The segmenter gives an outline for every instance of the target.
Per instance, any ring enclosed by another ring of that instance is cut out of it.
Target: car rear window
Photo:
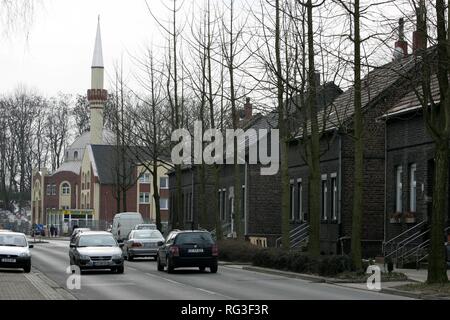
[[[162,234],[157,230],[139,230],[134,233],[134,238],[137,239],[159,239],[163,238]]]
[[[176,239],[176,244],[180,244],[180,245],[184,244],[188,244],[192,243],[197,244],[201,243],[202,244],[213,244],[214,242],[210,234],[205,232],[201,232],[203,233],[179,233]]]

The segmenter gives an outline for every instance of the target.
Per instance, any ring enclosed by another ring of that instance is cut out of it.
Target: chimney
[[[413,33],[413,51],[414,55],[418,55],[427,48],[426,30],[427,28],[427,14],[424,0],[421,0],[419,5],[416,9],[416,22],[417,24],[416,29]]]
[[[400,59],[406,57],[408,54],[408,44],[405,40],[404,26],[405,28],[404,18],[400,18],[399,21],[399,40],[395,43],[394,60]]]
[[[246,102],[244,106],[244,120],[247,121],[251,120],[253,115],[253,107],[251,103],[250,104],[250,99],[248,96],[246,99]]]

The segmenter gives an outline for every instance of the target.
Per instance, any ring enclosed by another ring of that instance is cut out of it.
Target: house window
[[[410,212],[416,212],[417,208],[417,197],[416,188],[417,184],[416,177],[416,168],[417,168],[416,164],[412,164],[410,167]]]
[[[70,209],[69,206],[62,206],[62,210],[69,210]]]
[[[70,185],[67,183],[63,183],[61,189],[62,196],[63,195],[70,195]]]
[[[323,177],[322,175],[321,192],[321,212],[322,220],[326,221],[328,219],[327,212],[327,191],[328,193],[327,186],[327,177],[325,174]]]
[[[403,170],[402,166],[398,166],[396,169],[396,212],[401,212],[403,211],[402,202],[402,194],[403,190],[402,181]]]
[[[160,198],[160,209],[163,210],[167,210],[169,209],[168,204],[168,199],[166,198]]]
[[[52,195],[56,195],[57,194],[56,191],[56,186],[54,183],[51,188],[51,193]]]
[[[301,221],[304,221],[303,212],[303,198],[302,200],[303,192],[302,181],[300,178],[297,183],[297,196],[298,206],[297,215],[297,219]]]
[[[290,186],[290,212],[291,220],[294,221],[295,219],[295,190],[294,183],[295,182],[291,181]]]
[[[167,177],[160,177],[160,189],[168,189],[169,187],[169,178]]]
[[[74,153],[74,159],[77,160],[78,160],[78,153],[76,150]]]
[[[139,183],[150,183],[151,176],[150,173],[146,172],[142,174],[139,179]]]
[[[335,221],[339,220],[338,219],[338,209],[337,204],[338,196],[337,177],[335,174],[331,177],[331,209],[332,219]]]
[[[51,186],[49,183],[46,187],[46,195],[50,196],[51,194]]]
[[[146,192],[140,192],[139,201],[140,204],[149,204],[150,202],[150,193]]]

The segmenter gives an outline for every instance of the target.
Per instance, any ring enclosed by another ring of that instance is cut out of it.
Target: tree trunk
[[[308,142],[309,146],[309,150],[308,154],[310,166],[309,186],[310,186],[309,196],[310,210],[310,225],[309,248],[309,253],[313,256],[320,256],[320,197],[321,193],[320,156],[320,142],[318,118],[317,119],[316,92],[315,65],[314,59],[315,55],[314,48],[313,11],[313,5],[311,0],[308,0],[307,5],[308,53],[308,59],[309,63],[308,72],[309,91],[308,100],[308,108],[311,124],[311,128],[310,137]],[[308,131],[304,134],[308,137]]]
[[[449,153],[448,141],[446,139],[436,143],[435,170],[432,205],[433,207],[431,221],[431,244],[430,253],[428,259],[428,276],[427,281],[429,284],[438,283],[448,283],[445,249],[445,236],[444,232],[446,216],[446,206],[447,202]]]
[[[354,183],[353,206],[352,226],[351,249],[352,262],[356,270],[362,270],[361,233],[363,207],[363,187],[364,165],[364,151],[363,128],[363,120],[361,100],[361,50],[360,27],[360,9],[359,0],[355,0],[354,9],[354,29],[355,33],[354,40],[355,51],[354,58],[354,75],[355,79],[354,88],[354,106],[355,110],[354,121],[354,134],[355,138],[354,145],[355,151],[354,158],[355,162],[354,167]]]

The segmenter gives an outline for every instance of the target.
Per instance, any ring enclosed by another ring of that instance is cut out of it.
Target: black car
[[[198,267],[202,272],[208,267],[212,273],[216,273],[218,269],[218,248],[209,231],[194,231],[179,231],[171,232],[165,242],[159,243],[160,247],[158,251],[157,260],[157,265],[158,271],[164,271],[164,267],[167,267],[168,273],[172,273],[176,268],[187,267]]]

